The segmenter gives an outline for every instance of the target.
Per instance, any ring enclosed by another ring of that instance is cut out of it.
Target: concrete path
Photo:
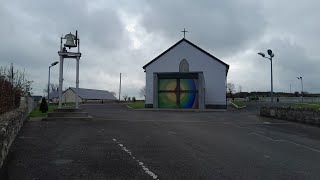
[[[269,179],[320,179],[320,128],[259,117],[255,110],[231,110],[227,112],[168,112],[138,111],[128,110],[124,105],[113,104],[81,106],[95,118],[89,122],[80,121],[58,122],[29,121],[25,124],[13,145],[2,178],[19,179]]]

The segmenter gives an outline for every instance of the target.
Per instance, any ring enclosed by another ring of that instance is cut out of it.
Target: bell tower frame
[[[60,50],[58,53],[58,54],[60,58],[59,79],[59,108],[62,108],[62,98],[63,80],[63,63],[65,58],[71,58],[76,59],[76,83],[75,102],[76,108],[79,108],[79,100],[77,96],[78,92],[79,84],[79,61],[81,56],[80,49],[80,39],[79,39],[77,31],[76,30],[76,35],[68,34],[64,37],[63,36],[61,37],[60,46]],[[78,47],[77,50],[77,52],[68,52],[66,48],[66,47],[70,48],[68,49]],[[66,40],[66,42],[63,46],[63,40]]]

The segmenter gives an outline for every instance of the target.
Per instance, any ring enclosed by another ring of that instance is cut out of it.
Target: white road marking
[[[266,158],[272,158],[270,156],[266,155],[263,156]]]
[[[256,133],[251,133],[249,134],[253,134],[267,139],[271,141],[280,142],[284,142],[298,146],[308,149],[312,151],[314,151],[320,153],[320,150],[307,146],[293,142],[291,141],[279,139],[277,140],[278,139],[274,139],[270,137]]]
[[[176,135],[178,133],[171,131],[169,131],[168,134],[171,134]]]
[[[135,158],[137,157],[133,156],[132,152],[129,150],[122,144],[118,141],[116,140],[118,139],[113,138],[112,140],[118,144],[122,149],[124,151],[129,154],[132,158],[133,160],[137,160],[135,161],[139,164],[138,165],[142,167],[142,168],[145,172],[147,174],[153,178],[153,179],[158,180],[159,180],[158,176],[151,171],[145,166],[143,162],[142,162]]]
[[[282,139],[277,140],[277,139],[273,139],[274,138],[268,137],[268,136],[262,135],[262,134],[265,134],[265,132],[262,131],[259,131],[259,130],[254,130],[255,129],[247,128],[247,127],[241,127],[241,126],[235,125],[230,123],[224,122],[224,124],[227,124],[227,125],[234,126],[234,127],[241,128],[241,129],[248,129],[248,130],[254,131],[254,132],[248,134],[253,134],[258,136],[263,137],[271,141],[275,141],[275,142],[285,142],[290,144],[293,144],[297,146],[299,146],[320,153],[320,150],[307,146],[290,141],[287,140],[282,140]],[[259,132],[259,133],[255,133],[255,132]],[[258,134],[261,133],[261,134]]]
[[[40,138],[38,137],[29,137],[25,136],[21,136],[19,138],[23,139],[27,139]]]
[[[253,129],[246,127],[239,126],[231,123],[224,122],[224,124],[225,124],[239,128],[244,129],[246,129],[257,132],[264,134],[265,132],[254,129]]]

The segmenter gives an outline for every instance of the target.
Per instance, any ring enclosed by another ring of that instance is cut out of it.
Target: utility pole
[[[297,79],[301,80],[301,101],[303,104],[303,78],[301,77],[297,77]]]
[[[290,95],[292,93],[291,90],[291,83],[290,86]]]
[[[119,101],[120,103],[121,91],[121,72],[120,75],[120,79],[119,92]]]

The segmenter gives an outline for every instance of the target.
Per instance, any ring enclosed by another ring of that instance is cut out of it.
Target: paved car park
[[[56,121],[32,121],[25,123],[13,144],[2,177],[13,179],[320,179],[320,129],[316,127],[260,117],[254,107],[241,110],[231,109],[225,112],[191,112],[131,110],[120,104],[106,104],[102,105],[83,105],[82,107],[95,118],[91,121],[70,121],[66,122]]]

